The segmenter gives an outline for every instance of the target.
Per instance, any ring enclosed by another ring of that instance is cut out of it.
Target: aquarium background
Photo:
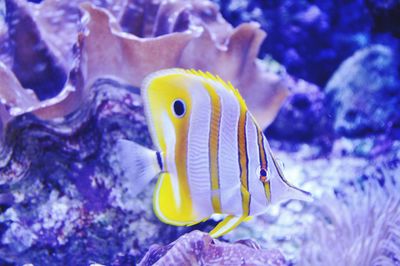
[[[0,115],[1,140],[0,161],[0,265],[236,265],[400,265],[400,68],[399,64],[400,2],[367,0],[349,1],[206,1],[184,0],[46,1],[5,0],[0,3]],[[139,196],[133,196],[135,177],[125,175],[118,163],[115,142],[123,137],[152,148],[138,88],[145,75],[169,67],[193,68],[212,72],[233,83],[244,97],[251,111],[263,127],[274,152],[284,164],[284,171],[288,180],[313,194],[315,200],[310,203],[292,201],[270,207],[267,213],[242,224],[232,232],[216,241],[205,234],[218,223],[212,220],[190,227],[176,227],[163,224],[153,215],[152,204],[153,182]]]

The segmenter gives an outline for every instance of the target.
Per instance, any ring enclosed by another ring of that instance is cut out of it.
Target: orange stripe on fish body
[[[238,149],[239,155],[240,173],[241,189],[242,201],[242,205],[243,215],[249,215],[250,194],[249,196],[248,191],[248,157],[247,153],[246,132],[246,110],[241,105],[241,108],[238,129]]]
[[[267,201],[270,202],[271,198],[270,183],[268,173],[268,167],[265,149],[264,148],[264,137],[262,132],[259,128],[258,131],[258,135],[257,135],[259,151],[260,165],[260,179],[261,181],[264,185],[264,189]]]
[[[215,90],[209,83],[203,82],[204,87],[210,95],[212,108],[211,113],[211,123],[209,135],[209,145],[210,149],[209,154],[210,167],[211,187],[211,195],[212,205],[215,213],[222,213],[221,206],[219,176],[219,171],[218,167],[219,161],[218,157],[219,135],[221,115],[221,105],[219,97]]]

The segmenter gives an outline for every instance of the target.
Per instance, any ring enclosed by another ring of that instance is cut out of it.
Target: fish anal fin
[[[155,188],[153,198],[153,205],[154,211],[157,217],[163,222],[169,224],[178,226],[191,225],[195,224],[201,221],[205,217],[197,217],[193,211],[190,195],[181,195],[176,185],[173,180],[174,176],[167,172],[165,172],[160,174],[160,175]]]
[[[199,220],[193,223],[188,224],[185,226],[193,226],[200,223],[207,221],[210,217],[206,217],[206,218]]]
[[[246,222],[253,220],[254,216],[249,216],[245,218],[242,220]]]
[[[237,216],[229,215],[222,221],[210,232],[210,236],[214,238],[217,238],[221,236],[226,234],[237,227],[241,222],[245,220],[248,216]]]

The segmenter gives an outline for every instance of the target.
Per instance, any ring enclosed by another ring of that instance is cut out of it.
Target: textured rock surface
[[[213,239],[207,234],[197,231],[193,231],[181,237],[174,242],[166,246],[152,246],[139,265],[143,266],[158,265],[246,265],[257,265],[274,266],[287,265],[284,258],[278,250],[266,250],[260,249],[258,245],[252,241],[244,241],[233,243],[226,243]]]
[[[293,83],[291,92],[281,108],[275,120],[267,129],[267,136],[277,139],[295,142],[302,141],[327,141],[330,137],[331,134],[332,120],[329,115],[328,110],[325,105],[325,95],[320,89],[320,88],[303,80],[299,80]]]
[[[0,227],[0,257],[4,263],[13,262],[18,264],[31,263],[38,265],[66,265],[72,261],[76,265],[87,265],[92,261],[109,265],[115,261],[134,261],[153,243],[168,243],[186,229],[173,227],[163,224],[152,214],[152,185],[139,197],[131,197],[130,189],[135,186],[134,177],[126,177],[121,173],[115,160],[113,145],[118,138],[127,138],[150,147],[151,143],[144,120],[140,97],[128,90],[136,90],[111,81],[104,80],[96,83],[91,96],[84,108],[61,120],[45,122],[36,119],[30,115],[24,115],[13,121],[7,133],[6,145],[2,151],[0,174],[1,202]]]
[[[337,133],[352,136],[366,135],[370,133],[380,133],[400,128],[400,114],[398,111],[400,107],[400,79],[398,55],[388,47],[378,45],[358,51],[341,65],[330,80],[325,89],[327,96],[327,103],[334,120],[334,129]]]

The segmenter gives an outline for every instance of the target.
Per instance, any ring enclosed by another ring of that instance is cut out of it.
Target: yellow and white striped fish
[[[156,151],[150,150],[127,140],[119,141],[118,146],[120,150],[121,164],[126,173],[135,178],[138,192],[154,177],[158,177],[153,198],[153,208],[158,218],[165,223],[179,226],[192,225],[207,219],[214,214],[227,214],[226,218],[211,231],[211,236],[218,237],[232,230],[248,217],[265,213],[269,204],[289,199],[310,200],[310,194],[291,185],[286,180],[272,153],[264,134],[257,124],[239,93],[232,85],[211,74],[193,70],[169,69],[156,72],[146,78],[141,89],[147,121]]]

